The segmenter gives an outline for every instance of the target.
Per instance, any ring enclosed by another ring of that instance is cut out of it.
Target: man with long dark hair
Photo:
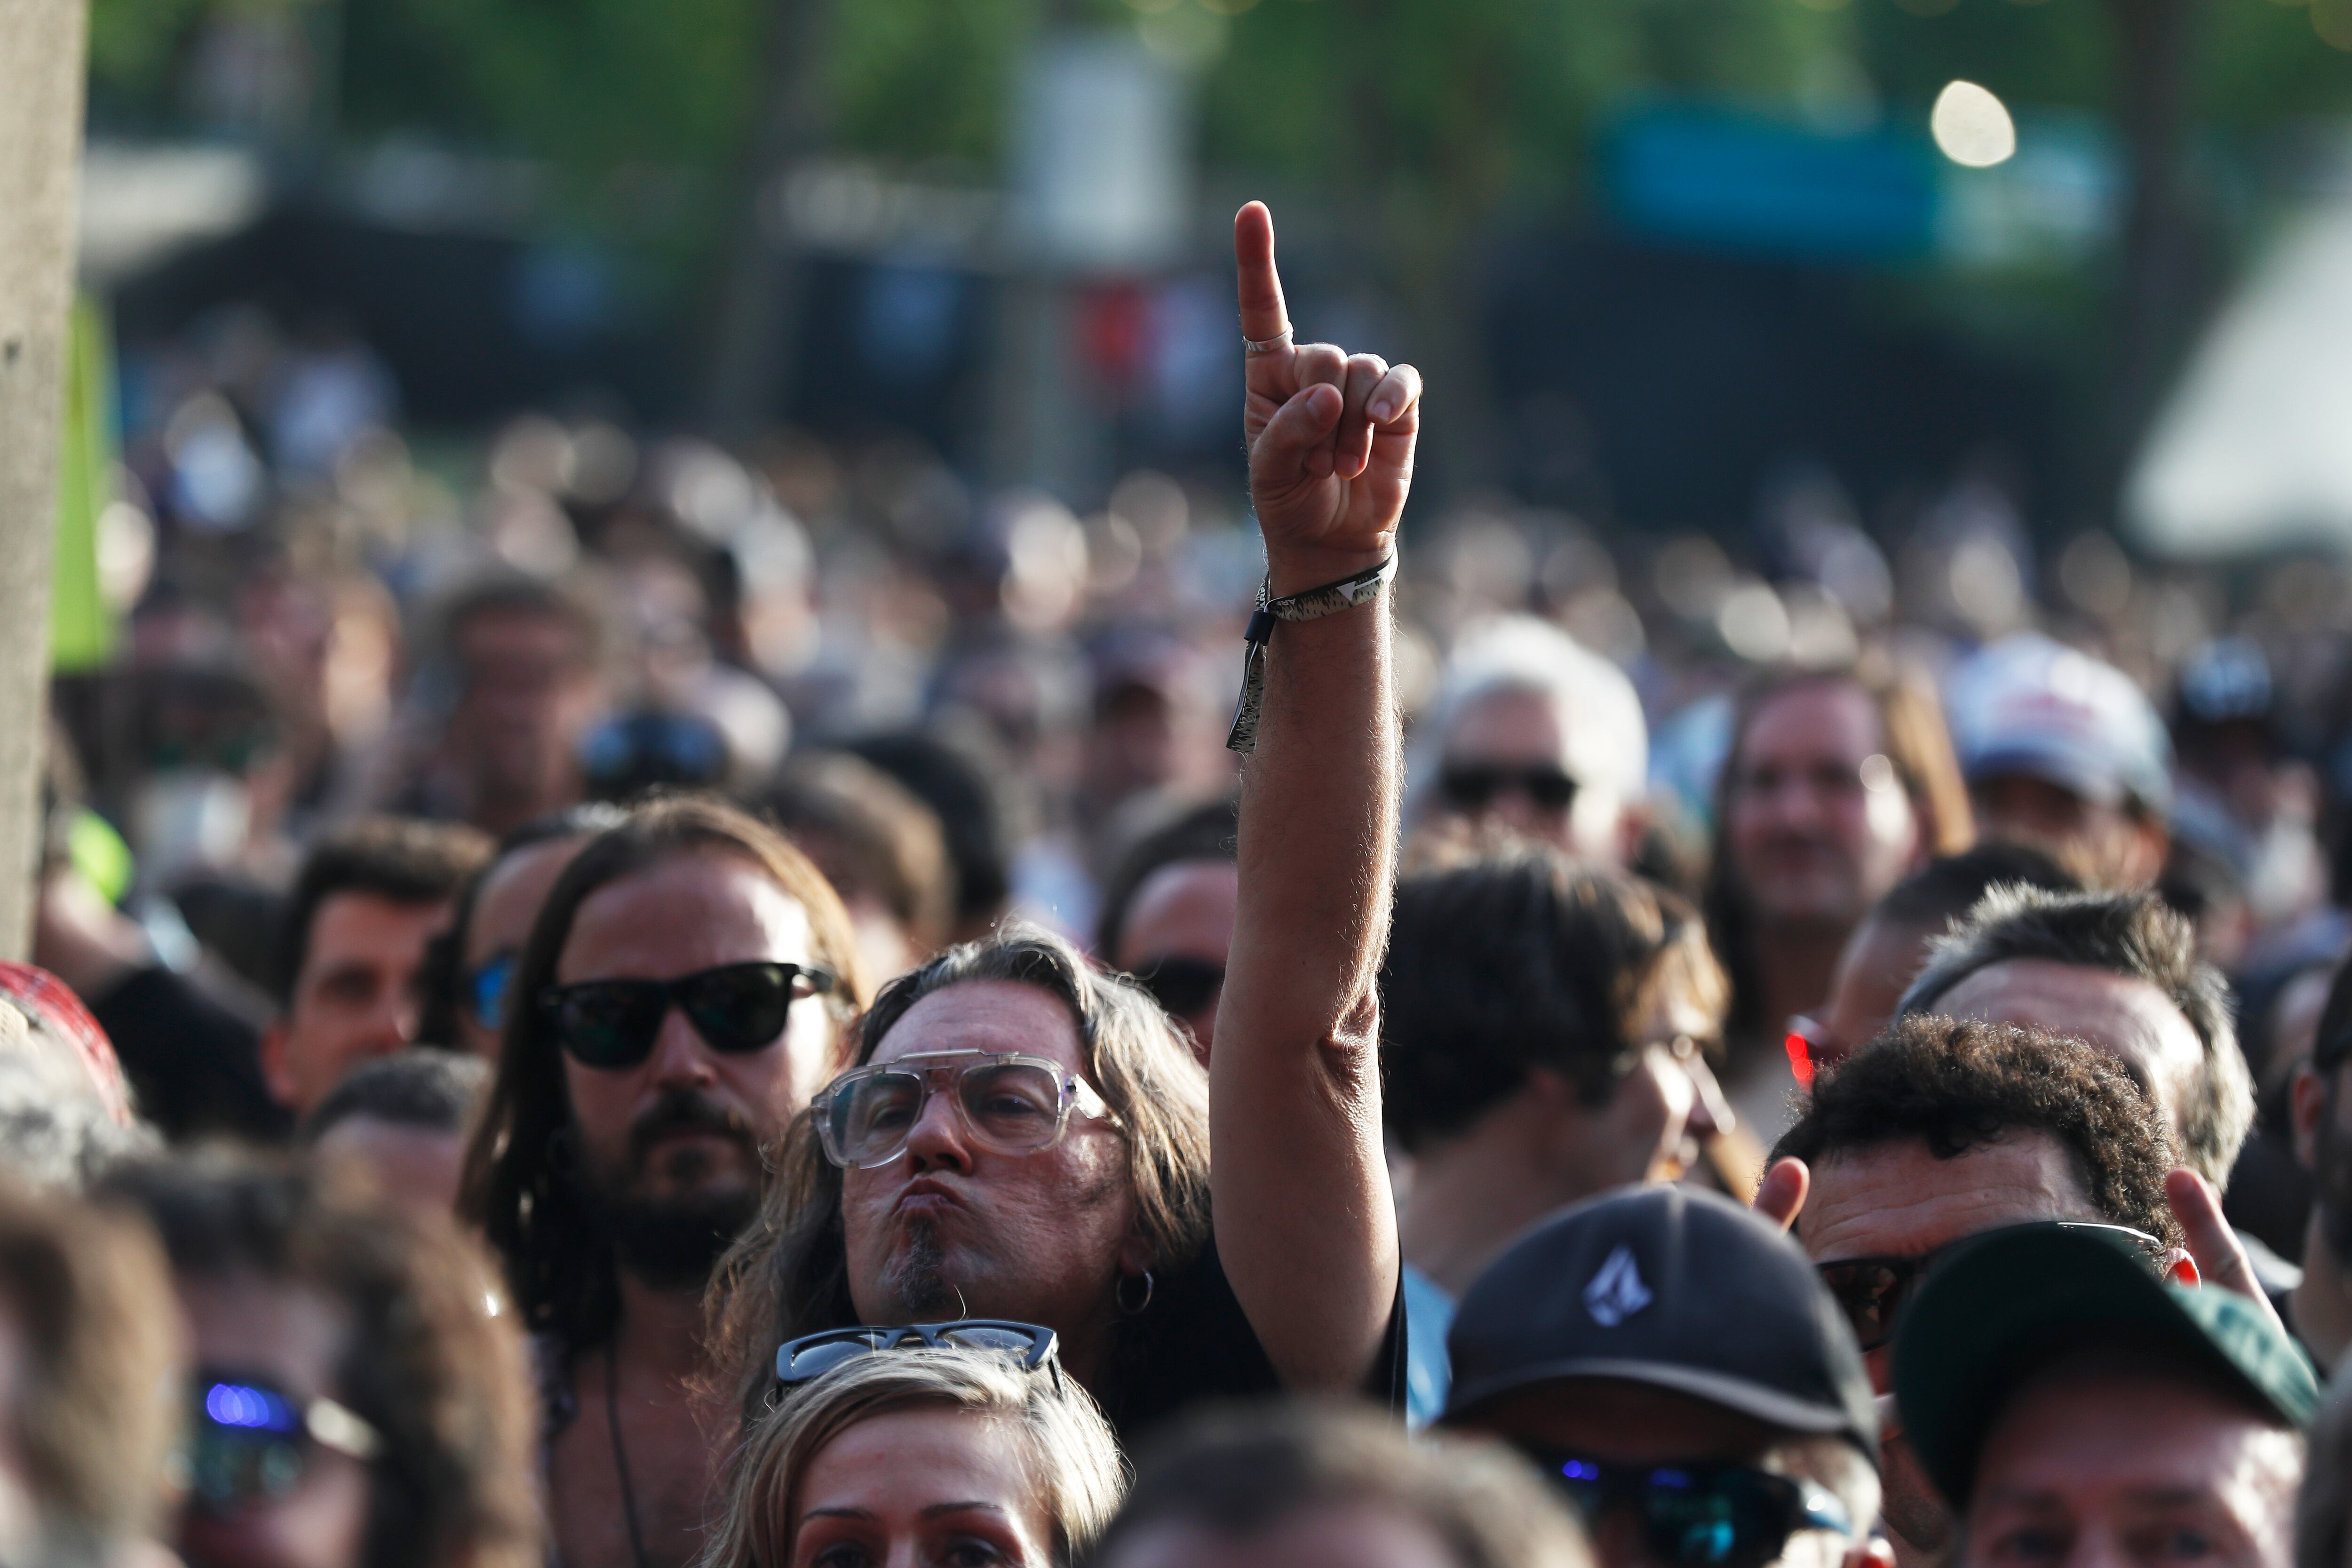
[[[517,965],[497,1078],[467,1163],[462,1205],[499,1254],[521,1321],[537,1335],[547,1409],[548,1511],[561,1559],[574,1568],[677,1568],[698,1554],[727,1422],[703,1407],[702,1294],[715,1261],[758,1210],[765,1177],[761,1152],[835,1069],[840,1027],[865,994],[848,915],[814,867],[772,830],[719,801],[685,795],[642,805],[581,851],[552,888]]]

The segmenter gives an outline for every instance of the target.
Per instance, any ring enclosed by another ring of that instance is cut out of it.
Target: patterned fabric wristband
[[[1269,599],[1270,579],[1261,584],[1258,604],[1245,631],[1245,658],[1242,697],[1225,745],[1229,750],[1244,754],[1255,752],[1263,699],[1265,658],[1274,626],[1280,622],[1301,622],[1321,618],[1368,604],[1381,596],[1398,572],[1398,556],[1393,552],[1378,566],[1342,580],[1277,599]]]

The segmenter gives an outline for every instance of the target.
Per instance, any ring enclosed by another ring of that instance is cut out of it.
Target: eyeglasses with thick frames
[[[1892,1339],[1901,1310],[1919,1279],[1952,1247],[1977,1240],[1991,1232],[1976,1232],[1926,1253],[1906,1257],[1869,1256],[1821,1262],[1816,1268],[1853,1328],[1861,1349],[1870,1352]],[[2168,1258],[2166,1244],[2160,1238],[2131,1227],[2085,1222],[2060,1222],[2060,1229],[2104,1234],[2130,1243],[2155,1271],[2161,1269]]]
[[[902,1154],[933,1093],[947,1088],[968,1132],[980,1147],[1015,1157],[1041,1152],[1062,1141],[1073,1114],[1120,1127],[1119,1120],[1083,1078],[1050,1058],[1018,1054],[955,1050],[915,1054],[852,1069],[835,1079],[813,1100],[811,1110],[824,1152],[832,1163],[845,1169],[868,1169],[889,1163]]]
[[[727,1055],[752,1054],[774,1043],[783,1033],[794,1003],[833,990],[837,977],[822,967],[778,962],[751,962],[715,967],[665,980],[627,978],[596,980],[543,989],[536,998],[540,1013],[564,1051],[583,1066],[603,1070],[623,1070],[641,1065],[650,1055],[670,1007],[678,1007],[710,1049]]]

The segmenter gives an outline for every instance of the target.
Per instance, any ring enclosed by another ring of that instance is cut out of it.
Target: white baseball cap
[[[2116,667],[2038,633],[2018,633],[1986,646],[1958,666],[1947,679],[1946,703],[1956,752],[1968,782],[2020,774],[2044,780],[2104,805],[2130,800],[2168,817],[2172,806],[2171,743],[2163,722],[2140,688]]]

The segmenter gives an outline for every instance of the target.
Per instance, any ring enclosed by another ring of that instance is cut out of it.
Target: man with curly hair
[[[2060,1221],[2120,1231],[2169,1276],[2192,1284],[2199,1277],[2167,1190],[2177,1160],[2167,1124],[2154,1102],[2113,1056],[2081,1042],[2014,1025],[1913,1014],[1900,1018],[1868,1048],[1822,1074],[1803,1112],[1773,1150],[1774,1166],[1759,1206],[1773,1210],[1775,1192],[1799,1194],[1784,1212],[1855,1331],[1878,1393],[1889,1392],[1888,1350],[1906,1294],[1941,1250],[1968,1236],[2033,1221]],[[1921,1475],[1897,1426],[1889,1420],[1882,1433],[1883,1518],[1904,1568],[1938,1559],[1951,1543],[1951,1520]]]

